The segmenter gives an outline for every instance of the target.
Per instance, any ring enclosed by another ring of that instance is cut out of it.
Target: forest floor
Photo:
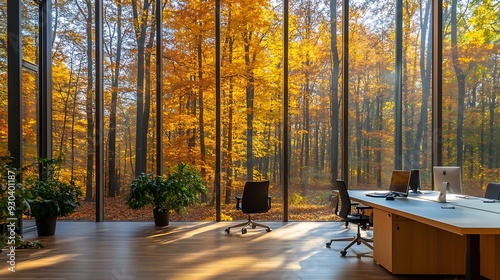
[[[130,209],[126,204],[124,198],[116,197],[114,198],[105,198],[104,205],[105,220],[120,221],[153,221],[152,207],[147,207],[137,210]],[[333,221],[339,219],[332,213],[334,212],[330,204],[321,205],[299,204],[299,205],[289,205],[289,220],[306,221]],[[215,221],[215,205],[207,205],[201,206],[195,206],[189,207],[185,213],[170,213],[170,221]],[[76,212],[66,217],[60,218],[66,220],[95,220],[95,211],[96,207],[95,202],[82,201],[81,205]],[[241,211],[236,209],[235,204],[221,204],[222,213],[221,217],[221,221],[244,220],[248,218]],[[282,204],[273,201],[271,210],[267,213],[257,215],[259,220],[278,221],[283,221]]]

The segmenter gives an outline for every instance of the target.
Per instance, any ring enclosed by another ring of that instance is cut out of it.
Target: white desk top
[[[461,235],[468,234],[500,234],[500,202],[492,203],[486,203],[482,202],[481,198],[467,198],[469,199],[458,198],[453,195],[447,194],[447,203],[441,203],[437,202],[437,193],[429,193],[421,195],[411,195],[407,198],[395,198],[395,200],[387,200],[384,198],[366,196],[367,191],[348,190],[350,197],[354,200],[373,207],[439,228],[445,230]],[[444,209],[441,207],[449,207],[451,206],[455,207],[452,209]]]
[[[480,197],[468,196],[462,195],[446,194],[447,203],[452,204],[456,206],[466,207],[478,210],[491,212],[495,213],[500,214],[500,200],[493,200]],[[432,201],[436,201],[439,194],[439,191],[422,191],[422,194],[414,194],[410,193],[410,198],[423,199]],[[489,203],[483,201],[490,201]]]

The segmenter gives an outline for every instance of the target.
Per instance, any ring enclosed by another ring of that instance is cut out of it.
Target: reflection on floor
[[[155,227],[152,222],[102,222],[58,221],[56,235],[51,237],[36,237],[36,231],[25,233],[25,239],[42,241],[47,248],[36,250],[19,250],[15,251],[16,272],[8,272],[7,251],[2,251],[0,257],[0,279],[114,279],[118,280],[169,279],[306,279],[314,280],[329,279],[422,279],[422,277],[399,277],[392,275],[373,261],[371,251],[363,245],[355,246],[347,252],[347,257],[340,257],[340,252],[348,242],[334,242],[329,250],[324,244],[332,238],[348,237],[355,235],[355,226],[347,230],[341,222],[267,222],[274,230],[268,233],[263,229],[250,229],[243,236],[237,228],[229,234],[224,233],[225,227],[238,222],[173,222],[168,227],[160,228]],[[428,279],[446,279],[444,278],[424,278]],[[459,279],[454,277],[447,279]]]

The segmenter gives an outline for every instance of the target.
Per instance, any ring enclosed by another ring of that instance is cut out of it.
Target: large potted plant
[[[72,179],[67,182],[62,181],[59,174],[61,159],[53,159],[39,158],[38,162],[41,166],[42,171],[40,175],[28,179],[29,188],[33,197],[29,202],[31,209],[31,216],[35,218],[38,234],[40,236],[49,236],[55,234],[56,224],[57,218],[67,216],[75,211],[79,207],[82,194],[81,188],[75,184]]]
[[[193,167],[187,164],[178,164],[173,171],[166,176],[155,176],[151,174],[142,174],[134,179],[130,187],[130,193],[126,198],[127,205],[133,209],[138,209],[152,204],[156,226],[165,226],[169,224],[169,212],[172,211],[178,213],[185,210],[187,206],[194,204],[198,195],[206,192],[206,185],[198,171]]]

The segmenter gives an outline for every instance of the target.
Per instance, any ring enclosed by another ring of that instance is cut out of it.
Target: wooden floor
[[[331,239],[355,235],[354,227],[347,231],[341,222],[267,222],[274,230],[268,233],[263,229],[249,229],[247,234],[242,235],[240,230],[234,228],[229,235],[223,231],[228,226],[237,222],[175,222],[165,228],[155,228],[152,222],[100,222],[58,221],[56,235],[51,237],[37,237],[34,231],[25,234],[25,240],[41,240],[47,247],[39,250],[28,249],[16,251],[16,272],[8,272],[7,251],[0,252],[0,279],[107,279],[121,280],[178,279],[188,280],[195,279],[306,279],[310,280],[331,279],[347,280],[353,279],[463,279],[455,277],[441,278],[409,276],[393,276],[374,262],[370,250],[363,245],[355,246],[349,250],[346,257],[340,257],[340,252],[347,242],[334,242],[331,249],[325,248],[325,243]]]

